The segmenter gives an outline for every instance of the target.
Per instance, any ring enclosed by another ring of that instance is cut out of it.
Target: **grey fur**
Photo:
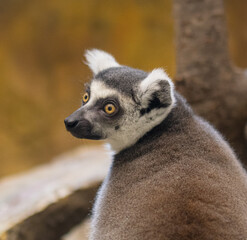
[[[91,240],[122,240],[126,239],[137,240],[148,240],[152,239],[161,240],[242,240],[247,239],[247,179],[246,174],[233,152],[228,145],[216,131],[206,122],[194,114],[182,97],[176,93],[177,105],[163,122],[148,133],[133,146],[115,155],[110,171],[99,193],[93,216],[93,225]]]
[[[74,136],[91,138],[98,136],[109,141],[111,145],[117,152],[113,157],[111,168],[98,193],[93,210],[90,240],[221,240],[247,240],[247,175],[234,153],[228,144],[214,128],[195,114],[183,98],[173,90],[173,85],[168,77],[160,68],[149,74],[143,71],[119,65],[111,55],[98,50],[94,50],[86,54],[87,61],[95,76],[91,84],[90,90],[91,100],[65,120],[66,127]],[[118,110],[114,116],[107,116],[103,109],[105,101],[113,101],[113,97]]]
[[[95,77],[96,80],[100,80],[102,81],[110,87],[115,89],[122,93],[127,95],[130,96],[132,95],[133,87],[139,83],[142,80],[147,77],[147,73],[141,70],[135,69],[126,66],[123,66],[119,67],[109,68],[105,70],[98,73]]]

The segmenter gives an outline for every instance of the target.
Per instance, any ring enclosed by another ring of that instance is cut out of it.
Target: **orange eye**
[[[86,92],[83,96],[83,103],[87,103],[89,100],[89,94],[87,93]]]
[[[106,105],[105,105],[104,110],[108,115],[109,113],[109,115],[114,113],[116,111],[116,107],[112,104],[108,104]]]

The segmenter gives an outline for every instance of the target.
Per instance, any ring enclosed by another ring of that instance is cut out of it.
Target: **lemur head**
[[[142,136],[164,120],[171,110],[175,103],[173,84],[163,69],[156,69],[149,73],[118,64],[114,58],[108,53],[98,50],[92,50],[86,52],[85,56],[89,67],[93,73],[93,77],[90,84],[86,85],[86,90],[82,100],[82,106],[68,117],[65,120],[65,124],[68,131],[74,136],[78,138],[95,139],[99,140],[104,139],[108,141],[115,152],[118,152],[136,143]]]

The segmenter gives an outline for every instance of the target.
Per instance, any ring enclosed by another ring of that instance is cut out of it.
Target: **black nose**
[[[77,125],[79,121],[77,120],[75,120],[68,118],[67,117],[64,121],[65,125],[67,129],[71,129],[77,126]]]

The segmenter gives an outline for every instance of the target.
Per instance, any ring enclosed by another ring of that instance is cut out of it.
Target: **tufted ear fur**
[[[99,72],[112,67],[116,67],[120,66],[113,56],[101,50],[95,49],[91,49],[93,50],[87,50],[85,54],[86,62],[86,63],[92,71],[94,75],[98,74]]]
[[[174,92],[174,85],[170,78],[168,76],[164,71],[163,69],[154,69],[140,84],[138,88],[138,92],[137,96],[140,103],[142,105],[143,111],[149,112],[153,109],[158,108],[166,108],[170,107],[170,108],[174,105],[175,101]]]

